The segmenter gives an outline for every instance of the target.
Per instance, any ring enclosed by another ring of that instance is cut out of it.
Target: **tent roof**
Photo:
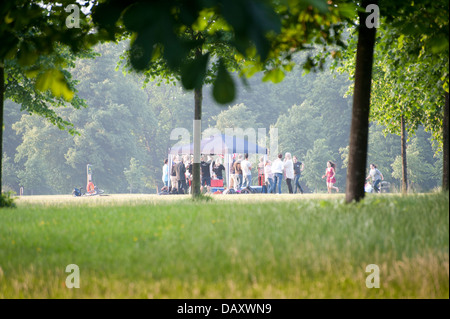
[[[201,140],[201,148],[200,152],[203,154],[224,155],[225,154],[241,153],[256,154],[254,153],[263,154],[267,154],[267,150],[266,148],[239,137],[222,134],[218,134]],[[169,154],[193,154],[193,143],[189,144],[173,146],[170,150]]]

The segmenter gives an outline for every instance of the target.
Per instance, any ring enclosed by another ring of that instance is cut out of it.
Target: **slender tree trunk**
[[[402,193],[405,194],[408,192],[408,187],[407,168],[407,156],[406,143],[407,135],[405,127],[405,120],[402,114],[401,119],[401,147],[402,167]]]
[[[200,191],[201,182],[200,179],[200,159],[201,129],[201,125],[202,103],[202,87],[194,89],[195,110],[194,115],[194,138],[193,142],[194,146],[193,176],[192,181],[192,197],[195,198],[199,196],[201,192]]]
[[[2,193],[2,170],[3,148],[3,124],[4,118],[3,120],[4,102],[4,93],[5,89],[4,84],[5,83],[4,78],[4,65],[3,61],[0,61],[0,126],[1,124],[0,133],[0,193]]]
[[[444,117],[443,122],[443,170],[442,191],[449,191],[449,130],[449,95],[447,92],[445,95]]]
[[[365,197],[364,187],[367,157],[369,124],[370,102],[373,57],[376,28],[367,28],[366,23],[367,13],[362,11],[359,15],[360,21],[357,49],[355,76],[355,81],[353,97],[353,105],[349,149],[349,159],[346,184],[346,202],[358,201]],[[377,0],[372,1],[366,0],[361,2],[364,9],[370,4],[378,4]]]
[[[192,189],[192,197],[195,198],[201,195],[200,188],[201,184],[200,175],[200,165],[201,129],[202,107],[202,85],[194,89],[194,97],[195,107],[194,114],[193,133],[194,157],[193,166]],[[201,46],[200,48],[197,48],[195,52],[196,58],[200,58],[202,54]]]

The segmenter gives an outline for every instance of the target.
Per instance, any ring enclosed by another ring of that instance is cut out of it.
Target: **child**
[[[336,183],[335,174],[335,163],[328,161],[327,164],[327,168],[325,173],[326,174],[321,177],[324,178],[328,178],[326,179],[327,185],[327,192],[331,194],[332,193],[332,189],[335,189],[337,193],[338,191],[339,193],[339,188],[334,186],[332,186]]]

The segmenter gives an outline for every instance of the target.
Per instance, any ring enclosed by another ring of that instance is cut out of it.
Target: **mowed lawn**
[[[395,195],[371,195],[359,204],[344,205],[344,194],[322,195],[213,195],[214,200],[206,202],[193,202],[186,196],[128,195],[76,198],[69,196],[26,196],[17,200],[17,209],[0,209],[0,298],[323,298],[449,298],[449,193],[445,194]],[[66,267],[75,263],[80,269],[80,288],[66,288]],[[373,264],[379,267],[379,288],[367,288],[366,279],[376,273],[366,272],[366,267]]]

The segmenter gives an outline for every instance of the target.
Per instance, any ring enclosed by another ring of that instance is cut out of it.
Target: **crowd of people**
[[[283,159],[283,154],[279,154],[273,162],[260,157],[259,162],[254,170],[252,163],[249,159],[248,154],[239,154],[233,157],[233,160],[230,166],[230,178],[228,188],[236,191],[247,188],[252,187],[252,170],[258,175],[257,184],[260,186],[263,193],[282,193],[282,186],[283,180],[285,180],[289,194],[299,193],[303,194],[304,191],[300,183],[300,177],[306,166],[295,156],[292,156],[290,152],[286,152]],[[169,192],[180,194],[184,194],[189,193],[192,182],[193,158],[189,155],[182,156],[178,155],[173,158],[172,166],[169,168],[168,158],[164,161],[162,179],[164,185],[162,190]],[[220,181],[221,183],[215,185],[223,186],[225,168],[220,157],[213,158],[212,156],[202,155],[200,164],[201,184],[202,190],[210,190],[212,180]],[[339,193],[339,188],[335,186],[336,182],[336,166],[334,162],[328,160],[326,169],[322,179],[326,179],[327,192],[330,193],[334,190]],[[370,164],[369,176],[365,180],[372,179],[374,192],[380,192],[379,184],[384,177],[374,164]],[[364,186],[367,188],[369,183]]]
[[[292,157],[290,153],[286,153],[283,160],[283,155],[280,153],[275,161],[264,161],[264,157],[261,157],[255,170],[249,158],[248,154],[239,154],[233,158],[230,168],[230,177],[228,189],[232,188],[236,191],[252,186],[252,169],[258,177],[257,184],[262,187],[262,192],[267,193],[277,193],[281,194],[281,187],[283,179],[286,181],[289,193],[295,193],[299,192],[303,194],[303,189],[300,183],[300,178],[301,174],[304,169],[304,164],[298,160],[296,156]],[[171,191],[176,189],[176,193],[188,193],[192,182],[192,175],[193,163],[192,156],[187,155],[183,156],[174,156],[172,165],[169,169],[169,164],[168,159],[164,160],[162,179],[164,185],[162,190]],[[200,164],[201,182],[201,187],[207,189],[211,187],[211,180],[218,180],[223,182],[218,185],[223,185],[224,174],[225,168],[220,157],[214,158],[211,156],[202,155]]]

